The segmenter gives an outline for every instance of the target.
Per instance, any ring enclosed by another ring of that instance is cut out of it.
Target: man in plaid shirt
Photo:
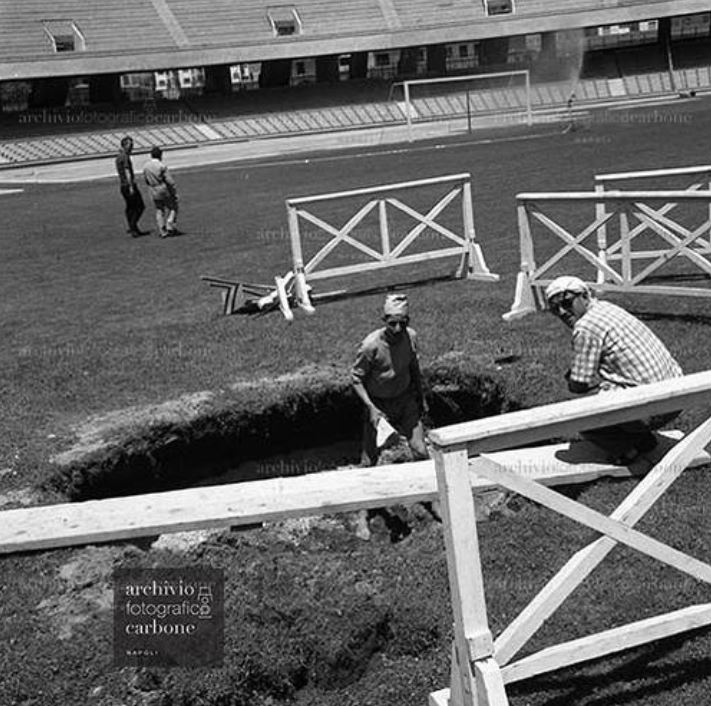
[[[570,369],[566,375],[570,392],[578,394],[624,388],[661,381],[683,375],[680,366],[657,336],[642,322],[617,305],[597,300],[584,282],[577,277],[565,276],[553,280],[546,289],[546,297],[550,310],[572,330],[573,356]],[[652,430],[667,424],[680,413],[679,412],[587,431],[580,435],[605,449],[613,462],[627,464],[640,454],[653,448],[657,442]]]

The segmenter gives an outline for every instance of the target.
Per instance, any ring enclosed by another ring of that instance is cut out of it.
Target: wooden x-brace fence
[[[602,196],[614,186],[618,187],[640,181],[648,183],[652,180],[692,177],[694,181],[685,188],[690,191],[707,190],[711,191],[711,166],[706,165],[692,167],[648,170],[619,173],[608,173],[595,176],[595,192]],[[598,248],[598,255],[602,262],[621,258],[619,242],[608,245],[607,232],[605,225],[601,225],[597,232]],[[707,255],[711,255],[711,229],[707,241],[698,241],[694,244],[697,251]],[[676,208],[677,203],[667,203],[659,209],[657,213],[660,218]],[[639,258],[657,256],[662,253],[658,251],[634,252],[633,257]],[[602,217],[605,213],[605,205],[603,200],[596,204],[596,217]],[[603,283],[606,279],[604,270],[599,269],[598,274],[598,282]],[[711,220],[711,201],[709,207],[709,217]],[[643,224],[640,229],[644,229]]]
[[[444,257],[459,256],[460,264],[454,276],[477,280],[498,281],[499,277],[488,270],[481,248],[476,239],[472,200],[471,175],[465,173],[291,199],[286,200],[293,266],[293,270],[287,276],[289,280],[277,277],[277,292],[283,313],[290,319],[288,305],[292,288],[296,304],[308,312],[313,313],[309,281],[356,274],[401,265],[425,262]],[[352,206],[352,199],[363,196],[372,197],[340,228],[307,210],[315,204],[338,201],[343,203],[346,209]],[[394,194],[425,187],[437,187],[442,185],[452,187],[424,214],[406,203]],[[303,219],[332,238],[305,263],[300,223]],[[354,234],[355,229],[376,208],[378,213],[379,249],[360,241]],[[410,216],[416,223],[398,242],[394,242],[388,223],[388,208],[397,210]],[[429,228],[451,243],[448,247],[440,247],[421,252],[406,254],[414,243]],[[361,259],[354,264],[323,267],[324,261],[340,245],[350,246]],[[459,198],[461,202],[461,227],[453,230],[436,220],[444,210]]]
[[[711,565],[679,551],[634,529],[637,523],[711,441],[711,417],[705,421],[666,454],[609,517],[561,495],[492,458],[489,452],[502,448],[529,444],[578,430],[599,427],[710,402],[711,370],[674,380],[579,399],[438,429],[431,432],[444,525],[455,632],[453,651],[451,688],[430,694],[430,706],[504,706],[508,704],[506,684],[711,624],[711,604],[697,605],[544,649],[513,663],[512,659],[548,618],[618,544],[624,544],[673,567],[697,580],[711,584]],[[495,640],[490,631],[485,599],[483,576],[472,497],[466,487],[470,456],[477,457],[476,470],[482,477],[529,498],[600,533],[601,537],[576,553]]]
[[[511,310],[503,316],[506,321],[517,318],[545,307],[539,291],[556,276],[555,266],[566,256],[573,252],[597,271],[597,282],[590,282],[598,290],[709,297],[711,293],[709,288],[674,285],[655,285],[644,282],[671,259],[682,256],[707,275],[711,274],[710,251],[703,240],[700,247],[695,246],[711,229],[711,191],[628,191],[549,193],[525,193],[517,195],[517,204],[521,259],[521,269],[517,278],[515,297]],[[593,219],[576,235],[556,221],[545,209],[562,205],[573,206],[576,216],[587,211],[592,204],[596,205]],[[533,229],[533,222],[541,224],[547,235],[552,235],[563,242],[563,246],[541,265],[536,264]],[[696,228],[690,229],[673,220],[668,214],[678,204],[703,204],[709,216]],[[642,233],[653,233],[668,245],[668,249],[655,251],[635,249],[636,241]],[[612,219],[619,219],[619,240],[611,246],[601,247],[600,233]],[[634,261],[643,258],[653,261],[635,272]],[[597,235],[597,250],[586,245],[586,240],[593,235]],[[613,268],[611,260],[618,260],[619,264]]]

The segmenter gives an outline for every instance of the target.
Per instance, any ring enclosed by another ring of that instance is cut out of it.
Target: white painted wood
[[[711,583],[711,565],[689,556],[629,527],[537,483],[521,477],[492,462],[486,467],[479,471],[491,480],[571,519],[674,568],[698,580]]]
[[[501,669],[493,658],[490,658],[474,662],[475,677],[475,681],[477,689],[477,706],[508,706],[509,702],[506,693]]]
[[[650,170],[615,173],[609,173],[597,175],[593,178],[597,182],[616,181],[634,179],[659,177],[670,176],[679,176],[701,174],[711,173],[711,166],[701,165],[699,166]]]
[[[642,285],[604,285],[596,287],[599,291],[620,292],[626,292],[638,294],[643,294],[673,296],[706,297],[711,296],[711,289],[707,288],[672,286]]]
[[[381,247],[383,255],[386,259],[389,255],[391,250],[389,228],[387,211],[387,207],[385,199],[378,199],[379,224],[381,239]]]
[[[607,537],[602,537],[576,553],[556,574],[519,615],[497,638],[495,644],[495,655],[500,664],[506,664],[563,602],[602,561],[617,543]],[[706,454],[702,449],[711,429],[707,421],[682,440],[672,450],[663,452],[663,457],[611,514],[610,518],[634,526],[658,500],[683,472],[697,462],[699,452]]]
[[[444,451],[435,448],[434,457],[442,518],[449,578],[452,609],[454,617],[454,640],[460,681],[457,691],[461,696],[462,706],[489,706],[477,702],[472,661],[489,658],[493,653],[493,641],[488,626],[474,505],[467,476],[468,462],[466,448],[452,448]],[[474,654],[470,654],[470,638],[476,638],[477,643]]]
[[[341,242],[347,243],[371,257],[377,260],[382,259],[382,254],[349,235],[349,233],[362,219],[368,213],[378,204],[377,199],[369,202],[356,213],[342,229],[337,229],[320,218],[303,209],[298,210],[298,215],[333,236],[334,240],[327,244],[306,266],[306,271],[310,273],[320,260]]]
[[[711,371],[704,371],[675,379],[623,390],[612,391],[482,419],[452,425],[429,431],[429,438],[435,445],[443,447],[454,445],[467,444],[471,454],[523,445],[588,428],[594,428],[672,411],[692,405],[706,402],[711,388]]]
[[[450,689],[446,688],[429,694],[429,698],[428,700],[429,706],[461,706],[455,702],[450,703]]]
[[[607,215],[604,202],[595,203],[595,218],[600,224],[597,231],[596,236],[598,252],[598,260],[606,265],[608,260],[607,253],[607,220],[604,219]],[[605,272],[598,266],[597,275],[597,282],[601,283],[605,281]],[[605,188],[604,183],[595,183],[595,193],[604,194]]]
[[[583,241],[599,228],[604,226],[616,214],[612,213],[606,214],[589,225],[575,237],[546,215],[534,209],[531,214],[552,233],[561,239],[566,245],[536,270],[533,276],[536,280],[567,254],[574,251],[614,281],[621,282],[621,277],[593,252],[582,245]]]
[[[711,191],[693,191],[695,192],[673,190],[653,191],[605,191],[604,195],[594,192],[523,192],[516,195],[517,200],[532,201],[564,202],[569,201],[588,201],[596,203],[602,202],[657,201],[706,201],[711,199]]]
[[[707,221],[692,232],[668,219],[659,216],[642,204],[638,204],[641,213],[637,214],[641,221],[651,230],[668,242],[672,246],[670,250],[664,252],[658,259],[637,275],[636,280],[642,280],[671,259],[679,255],[686,257],[707,274],[711,272],[711,263],[690,247],[698,239],[707,232],[711,224]],[[672,231],[673,230],[682,235],[683,239],[676,236]]]
[[[446,257],[461,255],[462,251],[461,247],[457,248],[449,248],[408,256],[401,256],[395,259],[390,257],[381,261],[375,261],[317,271],[310,273],[308,276],[309,281],[354,274],[369,271],[383,269],[395,266],[425,262]]]
[[[137,496],[0,511],[0,553],[40,549],[124,539],[168,532],[243,525],[309,515],[337,512],[402,503],[408,504],[437,498],[437,486],[433,460],[370,468],[352,468],[298,476],[146,494]],[[587,482],[604,476],[630,477],[634,471],[605,463],[603,452],[587,442],[573,442],[528,450],[506,451],[490,456],[505,465],[549,485]],[[470,459],[469,481],[475,493],[493,490],[496,485],[476,475],[477,459]],[[662,450],[674,443],[673,435],[664,437],[660,445]],[[709,455],[701,454],[694,460],[697,465],[709,462]],[[569,461],[558,459],[562,453]]]
[[[582,638],[550,647],[527,657],[502,669],[504,682],[509,683],[515,682],[572,665],[584,662],[706,626],[711,625],[711,604],[704,604],[690,607],[640,621]]]
[[[363,188],[346,191],[328,193],[311,196],[287,199],[286,204],[299,205],[319,202],[347,197],[381,193],[394,190],[413,188],[424,186],[452,183],[464,181],[471,178],[470,173],[460,173],[456,174],[422,179]]]
[[[397,247],[393,249],[392,253],[394,257],[398,256],[428,227],[460,245],[464,245],[464,239],[433,220],[462,192],[460,187],[454,189],[447,194],[424,215],[395,198],[387,198],[386,201],[394,207],[420,222],[401,240]]]
[[[622,278],[623,283],[627,285],[632,284],[632,279],[633,273],[631,256],[630,258],[632,241],[630,237],[630,213],[629,204],[625,202],[619,210],[620,228],[620,240],[622,260],[621,262]]]

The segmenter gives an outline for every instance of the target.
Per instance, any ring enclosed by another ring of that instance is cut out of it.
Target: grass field
[[[203,273],[267,283],[290,268],[284,198],[461,172],[473,174],[476,227],[489,268],[502,276],[500,283],[452,282],[411,289],[413,325],[420,335],[425,365],[453,351],[491,366],[502,355],[517,358],[499,372],[523,404],[530,406],[563,398],[569,334],[551,317],[538,315],[507,325],[500,320],[512,303],[519,258],[514,194],[525,191],[591,190],[594,173],[704,164],[711,124],[710,102],[702,100],[631,112],[603,114],[568,135],[555,126],[492,131],[433,145],[311,156],[308,162],[227,165],[176,172],[181,195],[181,238],[129,238],[125,233],[120,196],[113,180],[75,185],[27,186],[22,194],[0,195],[3,217],[0,290],[3,336],[0,346],[1,392],[0,493],[41,482],[50,471],[49,457],[71,444],[73,427],[87,417],[132,406],[144,406],[237,382],[281,375],[313,364],[346,369],[361,338],[378,323],[381,294],[320,305],[315,316],[287,324],[277,313],[255,318],[221,316],[218,295],[198,279]],[[390,627],[401,637],[387,642],[359,679],[349,683],[312,678],[283,689],[255,688],[253,700],[199,700],[186,682],[207,683],[208,677],[164,675],[165,703],[276,704],[424,704],[427,691],[447,685],[449,616],[443,556],[438,528],[424,529],[416,548],[362,547],[345,538],[325,550],[333,567],[355,564],[370,576],[381,571],[383,591],[372,601],[389,600]],[[108,689],[100,704],[142,703],[106,665],[110,648],[110,620],[105,616],[82,634],[85,642],[62,642],[59,648],[33,608],[60,584],[55,571],[74,554],[67,552],[1,560],[7,630],[17,632],[15,647],[3,646],[6,686],[0,690],[0,704],[86,703],[86,694],[98,684]],[[709,688],[708,634],[538,680],[513,692],[512,704],[638,704],[705,703]],[[518,604],[586,533],[531,507],[516,518],[487,526],[482,544],[490,543],[492,611],[499,629],[512,612],[506,598]],[[585,627],[659,612],[683,597],[702,600],[704,591],[646,566],[640,580],[631,573],[644,562],[626,563],[619,552],[612,572],[604,572],[574,610],[546,627],[540,641]],[[706,299],[616,297],[653,327],[689,372],[711,368],[707,329],[711,321]],[[695,473],[647,526],[699,556],[709,557],[708,520],[703,501],[709,490]],[[289,629],[248,619],[230,639],[230,648],[244,657],[233,641],[257,640],[265,654],[306,633],[301,622],[324,597],[312,582]],[[259,538],[233,540],[231,555],[221,546],[211,547],[210,560],[232,562],[229,575],[237,583],[247,579],[235,568],[267,551]],[[288,564],[289,596],[304,589],[300,578],[308,549],[270,548]],[[589,503],[608,508],[626,487],[611,483],[584,491]],[[701,412],[692,409],[680,418],[684,428],[701,419]],[[337,600],[330,598],[329,624],[336,624]],[[150,207],[142,226],[153,225]],[[583,223],[584,215],[572,213],[571,221]],[[169,560],[141,554],[143,561]],[[411,573],[400,585],[399,570]],[[334,582],[347,590],[346,578]]]

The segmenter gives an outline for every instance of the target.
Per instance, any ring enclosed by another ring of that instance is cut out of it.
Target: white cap
[[[408,316],[409,310],[408,300],[405,294],[392,293],[387,295],[384,304],[383,312],[385,316]]]
[[[590,287],[582,280],[575,276],[560,276],[552,281],[547,287],[545,291],[545,296],[548,301],[554,296],[565,292],[569,292],[577,294],[590,294]]]

